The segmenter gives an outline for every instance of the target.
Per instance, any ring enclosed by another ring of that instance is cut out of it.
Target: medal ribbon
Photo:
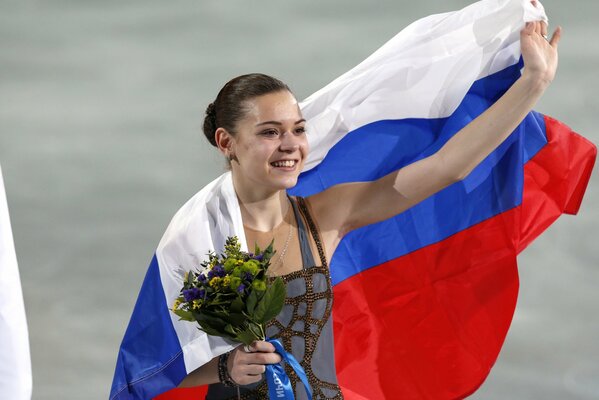
[[[281,363],[276,364],[267,364],[265,373],[269,391],[269,397],[271,400],[276,399],[295,400],[294,393],[290,380]],[[291,366],[304,385],[309,400],[312,400],[312,391],[303,367],[299,363],[292,354],[288,353],[277,339],[267,339],[268,342],[274,345],[277,353],[279,353],[284,361]]]

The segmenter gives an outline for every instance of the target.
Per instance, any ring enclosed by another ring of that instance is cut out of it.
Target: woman
[[[257,74],[241,76],[230,81],[207,109],[204,130],[208,138],[230,161],[234,186],[240,206],[247,242],[250,246],[255,242],[262,246],[274,238],[277,253],[272,261],[270,273],[284,278],[288,285],[288,305],[269,327],[269,336],[282,338],[285,345],[302,363],[309,378],[315,398],[343,398],[335,380],[332,336],[330,326],[331,290],[326,268],[341,239],[351,230],[389,218],[400,213],[465,176],[509,135],[530,111],[554,78],[557,66],[557,48],[562,30],[557,28],[550,41],[547,37],[545,22],[529,22],[521,32],[521,50],[525,65],[522,77],[491,107],[450,139],[437,153],[413,163],[376,181],[338,185],[304,199],[287,197],[286,190],[295,185],[309,150],[305,129],[305,124],[294,96],[284,84],[272,78]],[[241,388],[242,398],[264,398],[264,383],[260,383],[266,365],[281,361],[270,343],[259,341],[248,348],[238,347],[229,354],[218,357],[187,375],[179,387],[211,384],[207,398],[236,398],[237,389],[219,383],[249,386]],[[289,325],[290,321],[314,324],[315,329],[305,329]],[[300,383],[295,386],[297,398],[306,398]],[[297,340],[292,340],[291,332],[306,332]],[[315,254],[321,259],[315,265],[308,265]],[[306,310],[311,310],[314,314],[305,318]],[[316,276],[326,276],[324,280],[317,282]],[[297,302],[306,304],[303,311]],[[298,380],[290,373],[293,383]]]

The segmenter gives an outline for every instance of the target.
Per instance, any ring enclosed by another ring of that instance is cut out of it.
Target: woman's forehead
[[[290,122],[294,123],[301,120],[302,118],[298,103],[294,96],[289,91],[280,91],[256,97],[247,102],[248,110],[247,119],[256,124],[263,123],[269,121],[286,122]]]

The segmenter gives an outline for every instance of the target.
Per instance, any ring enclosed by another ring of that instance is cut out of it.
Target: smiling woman
[[[204,134],[229,160],[235,192],[239,200],[246,240],[250,249],[255,244],[264,249],[273,240],[276,255],[269,270],[271,276],[281,276],[287,285],[286,304],[281,313],[266,328],[267,337],[281,339],[286,349],[294,354],[304,368],[315,398],[330,399],[342,399],[335,372],[331,315],[332,305],[332,289],[328,264],[319,235],[304,199],[287,196],[285,191],[295,186],[308,152],[305,124],[296,99],[287,86],[278,80],[263,74],[250,74],[235,78],[224,86],[214,103],[208,106],[204,124]],[[266,398],[267,386],[262,377],[266,365],[279,362],[280,358],[272,344],[262,341],[254,344],[250,352],[244,351],[239,347],[232,352],[216,358],[191,374],[181,383],[181,387],[209,384],[207,399],[237,398],[237,388],[226,386],[223,382],[239,384],[239,392],[244,399]],[[304,399],[307,395],[296,374],[288,370],[297,398]],[[217,365],[227,363],[227,380],[221,381]],[[318,254],[319,262],[316,266],[314,254]]]
[[[531,110],[553,79],[557,66],[557,47],[561,31],[557,29],[550,42],[545,39],[546,23],[538,21],[528,23],[521,33],[522,53],[526,67],[521,77],[488,109],[453,136],[437,152],[372,181],[337,184],[305,198],[289,196],[286,191],[296,185],[308,152],[308,145],[303,118],[297,101],[287,86],[277,79],[261,74],[243,75],[228,82],[219,93],[214,103],[208,106],[204,126],[206,136],[230,161],[233,188],[238,202],[248,249],[256,244],[263,248],[272,240],[278,256],[270,272],[283,277],[287,287],[286,307],[267,327],[267,337],[281,339],[286,350],[295,356],[305,370],[315,399],[343,399],[336,377],[331,315],[333,298],[329,263],[342,238],[350,231],[391,218],[463,178],[509,136]],[[279,362],[280,358],[273,345],[265,341],[257,341],[250,350],[238,348],[216,357],[187,375],[179,387],[185,387],[209,384],[207,399],[236,398],[239,390],[245,400],[266,398],[267,388],[262,376],[266,365]],[[287,370],[298,399],[310,398],[293,371]],[[314,261],[314,253],[321,259],[318,266]]]

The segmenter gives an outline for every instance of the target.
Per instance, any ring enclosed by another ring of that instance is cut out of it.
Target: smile
[[[294,168],[297,163],[297,161],[295,160],[281,160],[283,161],[278,161],[270,163],[270,165],[271,165],[278,168]]]

